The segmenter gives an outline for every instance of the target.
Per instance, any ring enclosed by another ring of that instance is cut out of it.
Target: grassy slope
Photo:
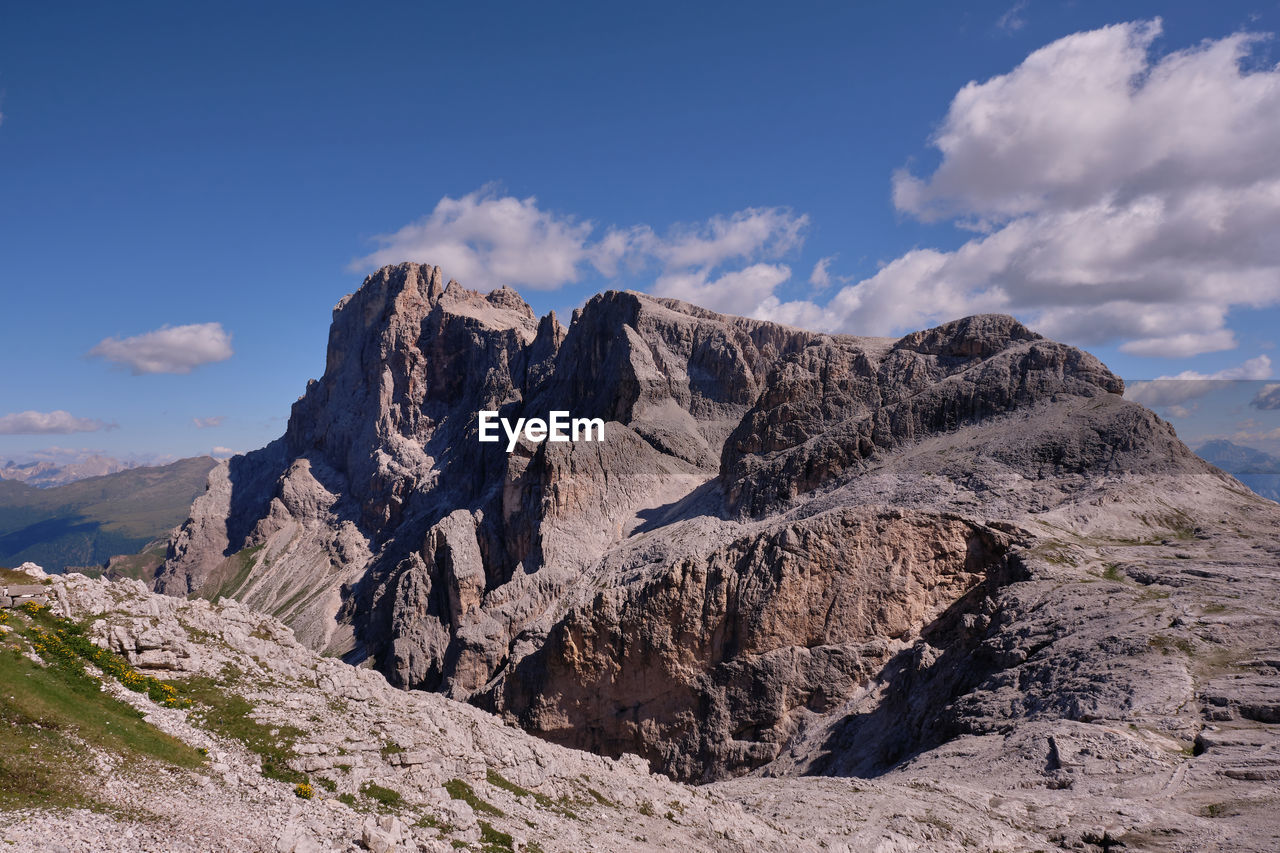
[[[197,457],[158,467],[138,468],[43,490],[12,481],[0,481],[0,562],[16,564],[30,559],[50,570],[103,564],[112,555],[134,553],[185,519],[192,500],[203,491],[207,474],[216,462],[208,457]]]
[[[101,691],[98,684],[82,671],[67,667],[37,665],[18,652],[30,648],[14,631],[0,638],[0,809],[40,806],[107,808],[94,795],[95,766],[90,752],[106,752],[123,761],[122,769],[143,772],[156,763],[191,768],[201,766],[203,758],[195,749],[147,724],[139,711]],[[4,621],[15,628],[25,617],[11,611]]]

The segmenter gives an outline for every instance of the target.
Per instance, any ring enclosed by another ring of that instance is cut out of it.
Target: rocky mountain
[[[163,544],[149,555],[137,553],[184,522],[191,501],[202,492],[205,480],[216,462],[210,457],[196,457],[161,466],[134,467],[107,475],[88,477],[63,485],[38,488],[25,482],[0,482],[0,565],[34,560],[54,572],[72,568],[101,568],[117,555],[128,555],[129,573],[150,579],[164,554]]]
[[[61,463],[47,460],[39,460],[21,463],[10,460],[0,467],[0,479],[25,483],[32,486],[42,488],[65,485],[85,478],[103,476],[139,467],[141,463],[124,461],[97,453],[87,454],[73,460]]]
[[[1280,459],[1254,448],[1242,446],[1226,440],[1219,439],[1202,443],[1196,450],[1197,454],[1211,463],[1234,476],[1259,495],[1274,501],[1280,501]]]
[[[1274,615],[1274,599],[1240,605],[1234,588],[1214,599],[1198,589],[1246,584],[1223,570],[1204,580],[1191,563],[1167,554],[1152,575],[1133,564],[1085,580],[1071,549],[1052,558],[1053,575],[1022,589],[1012,623],[1034,624],[1033,612],[1054,604],[1045,590],[1072,588],[1078,606],[1118,597],[1150,619],[1154,602],[1175,600],[1186,624],[1163,629],[1127,726],[1113,718],[1041,718],[956,736],[941,746],[914,754],[885,772],[857,777],[760,773],[692,788],[652,773],[636,755],[614,760],[546,743],[477,709],[430,692],[396,690],[380,674],[319,655],[297,642],[290,628],[233,600],[183,599],[152,594],[140,582],[0,570],[5,593],[20,583],[28,604],[0,611],[0,715],[7,725],[0,746],[0,838],[11,851],[164,853],[478,850],[487,853],[574,853],[598,850],[780,851],[1153,850],[1273,850],[1280,833],[1275,807],[1275,659],[1223,660],[1221,651]],[[897,683],[881,710],[832,716],[822,738],[846,755],[865,738],[911,724],[922,708],[898,704],[910,684]],[[1180,712],[1185,729],[1167,728],[1149,709],[1185,662],[1207,688]],[[1065,647],[1089,639],[1086,626],[1107,621],[1082,607],[1066,610]],[[932,679],[931,646],[922,641],[909,656],[915,672]],[[1074,697],[1087,696],[1097,671],[1059,674],[1073,682]],[[1110,622],[1109,655],[1140,633]],[[1018,685],[1004,681],[987,700],[992,709],[1008,705]],[[1070,664],[1059,648],[1033,664],[1033,668]],[[1122,665],[1111,687],[1131,690]],[[1167,545],[1130,545],[1156,555]],[[868,706],[870,690],[849,706]],[[1200,733],[1184,747],[1186,728]]]
[[[986,820],[1030,828],[1055,844],[1106,845],[1205,832],[1229,833],[1237,849],[1270,849],[1280,698],[1275,537],[1280,511],[1194,455],[1154,413],[1121,398],[1122,383],[1091,355],[1041,337],[1007,316],[975,316],[894,340],[819,334],[634,293],[599,294],[562,325],[554,314],[540,318],[509,288],[483,295],[446,281],[438,268],[407,264],[381,269],[335,308],[324,375],[295,403],[285,435],[264,449],[219,464],[170,546],[155,589],[174,596],[230,597],[284,620],[310,648],[377,668],[391,684],[463,699],[551,741],[613,757],[635,754],[674,779],[723,784],[772,815],[813,807],[835,787],[754,788],[764,777],[816,775],[975,784]],[[604,442],[479,442],[478,411],[492,409],[511,421],[560,411],[606,421]],[[996,803],[1070,816],[1010,818]],[[863,818],[885,830],[889,813]]]

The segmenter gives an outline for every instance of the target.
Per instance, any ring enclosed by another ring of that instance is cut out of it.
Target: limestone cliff
[[[1067,624],[1058,615],[1028,611],[1021,598],[1055,568],[1043,555],[1066,542],[1085,549],[1114,544],[1176,538],[1242,500],[1239,485],[1192,455],[1156,415],[1121,398],[1122,382],[1088,353],[1044,339],[1007,316],[975,316],[895,340],[818,334],[634,293],[609,292],[590,299],[564,328],[553,314],[539,319],[511,289],[481,295],[444,280],[439,268],[405,264],[380,270],[335,308],[324,376],[307,386],[280,441],[219,466],[174,541],[155,587],[170,594],[229,595],[283,619],[312,647],[374,664],[394,685],[446,693],[504,715],[548,739],[614,756],[631,751],[678,778],[704,780],[768,768],[869,773],[964,732],[987,732],[1023,719],[1124,715],[1120,699],[1073,693],[1060,666],[1026,675],[1029,700],[1001,705],[989,699],[1031,653],[1023,646]],[[607,421],[603,443],[523,443],[513,451],[477,440],[478,409],[516,419],[560,410]],[[1059,603],[1120,616],[1082,587]],[[883,713],[893,706],[910,725],[885,730]],[[1146,661],[1152,650],[1134,638],[1127,659]],[[1137,684],[1145,664],[1110,669]],[[855,735],[872,730],[880,739],[871,751]]]

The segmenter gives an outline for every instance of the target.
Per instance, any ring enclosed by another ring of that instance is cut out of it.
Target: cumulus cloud
[[[809,279],[809,283],[817,290],[823,290],[831,286],[832,282],[832,277],[830,271],[830,265],[834,261],[836,256],[833,255],[822,258],[816,262],[811,272]]]
[[[233,353],[230,336],[218,322],[177,326],[165,326],[158,330],[127,338],[106,338],[89,351],[88,355],[129,367],[134,375],[157,373],[187,374],[200,365],[227,360]]]
[[[721,312],[779,320],[780,301],[775,294],[778,287],[790,279],[792,270],[786,264],[766,263],[764,259],[776,259],[798,248],[803,242],[809,219],[781,208],[749,208],[727,217],[716,216],[697,226],[677,225],[663,237],[651,236],[641,250],[665,267],[651,289],[654,294],[682,299]],[[740,268],[725,270],[724,265],[748,263]]]
[[[1131,383],[1125,392],[1125,397],[1152,408],[1175,407],[1205,395],[1223,382],[1264,380],[1271,377],[1272,363],[1268,356],[1260,355],[1235,366],[1209,374],[1187,370],[1171,376],[1163,376],[1155,380]]]
[[[28,411],[10,414],[0,417],[0,434],[11,435],[64,434],[96,431],[115,428],[115,424],[109,424],[97,419],[77,417],[64,410],[57,410],[49,412]]]
[[[237,452],[230,448],[219,446],[213,446],[210,451],[210,455],[216,458],[221,459],[227,458],[236,455]]]
[[[459,198],[442,197],[430,215],[391,234],[375,237],[382,247],[352,264],[357,270],[407,261],[429,262],[448,270],[448,274],[474,289],[489,290],[505,285],[545,289],[555,288],[578,280],[580,265],[590,257],[588,239],[595,227],[589,222],[581,222],[540,209],[534,197],[522,199],[498,195],[494,187],[488,186]]]
[[[428,217],[375,239],[381,247],[352,264],[358,270],[407,261],[430,262],[472,289],[485,290],[505,285],[551,290],[577,281],[588,267],[606,277],[656,268],[659,274],[654,291],[733,313],[752,313],[766,304],[779,305],[773,289],[791,276],[789,268],[762,262],[779,258],[801,247],[810,220],[785,208],[750,208],[698,222],[675,224],[661,233],[646,224],[600,228],[594,223],[542,209],[534,196],[523,199],[501,195],[490,185],[459,198],[443,197]]]
[[[714,216],[702,224],[675,226],[663,237],[640,243],[641,250],[650,252],[669,269],[696,268],[710,269],[732,260],[741,260],[759,257],[778,258],[802,245],[804,232],[809,222],[807,215],[797,216],[783,208],[748,208],[729,216]]]
[[[1255,408],[1263,410],[1280,410],[1280,383],[1264,385],[1259,391],[1250,404]]]
[[[791,272],[788,266],[758,263],[741,270],[727,272],[710,280],[706,269],[668,273],[659,277],[651,291],[656,295],[678,298],[716,311],[752,315],[762,306],[767,306],[777,286],[789,279]]]
[[[193,418],[193,422],[196,427],[201,429],[214,428],[221,426],[225,420],[225,416],[212,416],[203,418],[199,417]]]
[[[1280,303],[1280,140],[1280,67],[1249,68],[1257,36],[1241,33],[1159,57],[1151,48],[1162,27],[1158,20],[1122,24],[1067,36],[1032,53],[1013,71],[983,82],[970,82],[957,93],[932,143],[942,155],[938,167],[924,178],[902,169],[893,178],[893,200],[898,210],[925,221],[949,220],[976,233],[955,251],[918,248],[884,265],[875,275],[844,288],[822,309],[826,326],[843,331],[883,334],[979,311],[1015,312],[1049,335],[1085,345],[1118,343],[1125,352],[1148,356],[1188,356],[1237,346],[1226,319],[1233,306],[1264,307]]]

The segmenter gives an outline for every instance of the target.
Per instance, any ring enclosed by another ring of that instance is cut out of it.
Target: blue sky
[[[1236,35],[1280,33],[1278,3],[1032,3],[597,4],[241,3],[6,4],[0,14],[0,263],[5,321],[0,341],[0,461],[54,446],[158,457],[256,448],[282,433],[290,404],[322,369],[330,309],[379,260],[434,260],[464,284],[483,289],[510,278],[537,311],[567,311],[601,288],[630,287],[678,295],[718,308],[844,331],[894,333],[976,310],[1008,310],[1055,336],[1090,348],[1123,376],[1272,380],[1280,263],[1262,235],[1275,234],[1280,116],[1276,43]]]

